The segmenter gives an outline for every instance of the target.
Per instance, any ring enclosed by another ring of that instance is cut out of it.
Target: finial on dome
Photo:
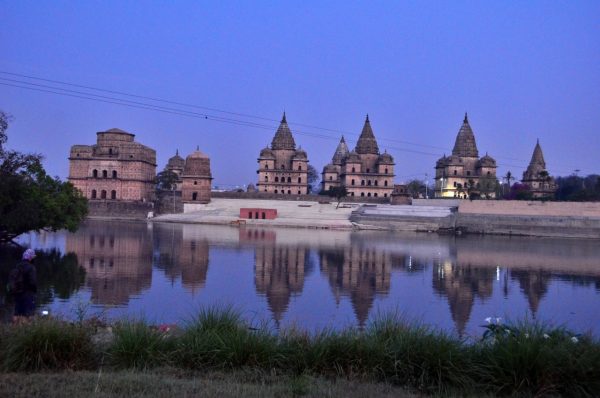
[[[468,119],[467,112],[465,112],[465,115],[463,123],[464,121],[464,123],[468,123]]]
[[[179,155],[178,150],[177,148],[176,150],[176,156],[178,156]]]
[[[369,120],[369,116],[367,112],[366,117],[366,121],[368,124]]]
[[[345,143],[345,139],[343,135],[342,136],[340,142],[341,142]]]
[[[287,123],[286,118],[286,113],[284,109],[283,116],[281,122],[282,123]]]

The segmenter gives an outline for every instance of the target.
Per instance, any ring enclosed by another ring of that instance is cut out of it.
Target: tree
[[[17,236],[29,231],[66,229],[70,231],[75,231],[87,213],[87,201],[75,187],[68,182],[63,182],[57,177],[53,178],[47,175],[41,163],[42,156],[38,154],[26,154],[5,149],[3,144],[7,142],[7,131],[9,118],[5,113],[0,111],[0,242],[12,242]]]
[[[509,188],[509,191],[511,186],[511,181],[515,179],[510,171],[507,171],[507,172],[504,178],[506,181]],[[503,194],[506,196],[506,193]]]
[[[177,174],[170,170],[165,170],[159,173],[158,173],[155,179],[156,189],[160,191],[170,191],[174,189],[176,185],[179,180],[179,178]]]
[[[308,193],[315,191],[315,184],[319,179],[319,175],[317,171],[312,165],[308,165],[307,171],[308,173],[307,179],[308,187]]]
[[[425,183],[421,180],[415,179],[410,181],[407,185],[407,190],[409,194],[410,194],[412,198],[417,198],[424,197],[426,189],[425,188]]]
[[[484,175],[479,180],[479,191],[486,199],[490,199],[492,193],[497,193],[499,184],[497,179],[490,175]]]
[[[337,187],[332,187],[327,191],[327,195],[331,197],[335,197],[336,198],[338,202],[336,208],[336,209],[339,208],[340,203],[342,199],[348,195],[348,192],[345,186],[341,186]]]

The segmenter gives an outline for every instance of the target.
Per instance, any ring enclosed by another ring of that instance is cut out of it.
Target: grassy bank
[[[350,329],[340,332],[326,330],[313,333],[292,329],[276,333],[265,328],[251,328],[238,313],[230,309],[207,309],[180,327],[152,326],[142,322],[123,322],[108,326],[95,322],[69,323],[54,319],[39,319],[25,326],[5,326],[0,333],[0,365],[5,373],[28,371],[88,370],[95,374],[104,371],[147,371],[166,367],[184,372],[234,374],[241,371],[293,381],[311,378],[369,383],[384,383],[428,394],[449,395],[453,394],[598,396],[600,392],[600,342],[592,337],[576,335],[562,328],[550,328],[534,323],[511,325],[489,322],[480,341],[468,341],[422,326],[407,323],[392,315],[381,317],[373,322],[363,331]]]

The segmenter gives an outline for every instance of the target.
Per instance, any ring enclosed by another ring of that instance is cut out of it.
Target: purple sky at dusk
[[[482,157],[487,152],[499,162],[498,176],[510,171],[520,177],[539,137],[551,175],[600,173],[598,164],[600,119],[600,1],[465,1],[427,2],[279,1],[216,2],[48,1],[1,1],[0,6],[0,109],[15,117],[8,131],[10,148],[45,154],[48,173],[66,178],[70,145],[95,143],[95,132],[117,127],[136,134],[136,140],[157,150],[158,171],[177,148],[184,157],[197,147],[211,156],[214,185],[227,186],[255,183],[258,153],[271,141],[284,109],[295,137],[319,172],[330,160],[342,133],[353,147],[368,112],[381,151],[385,149],[396,158],[396,183],[433,176],[436,159],[450,152],[466,110]],[[164,107],[188,116],[36,91],[24,87],[55,91],[64,89],[104,96],[103,101],[127,100]],[[200,106],[204,108],[164,103],[17,76],[24,75]]]

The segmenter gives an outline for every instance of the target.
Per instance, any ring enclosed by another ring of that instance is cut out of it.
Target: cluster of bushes
[[[180,328],[152,326],[140,321],[119,323],[100,327],[84,322],[74,324],[54,319],[39,319],[22,326],[5,326],[0,332],[0,365],[4,371],[20,371],[97,369],[101,367],[146,369],[167,366],[191,370],[230,370],[250,368],[283,375],[314,375],[386,382],[411,388],[427,393],[457,394],[482,393],[497,395],[541,395],[600,396],[600,342],[591,336],[575,336],[563,328],[549,328],[539,324],[525,322],[514,326],[491,323],[480,341],[467,341],[423,326],[407,324],[394,315],[379,318],[362,331],[351,329],[340,332],[329,330],[312,333],[292,329],[276,333],[264,327],[253,328],[235,311],[228,309],[206,309]]]

